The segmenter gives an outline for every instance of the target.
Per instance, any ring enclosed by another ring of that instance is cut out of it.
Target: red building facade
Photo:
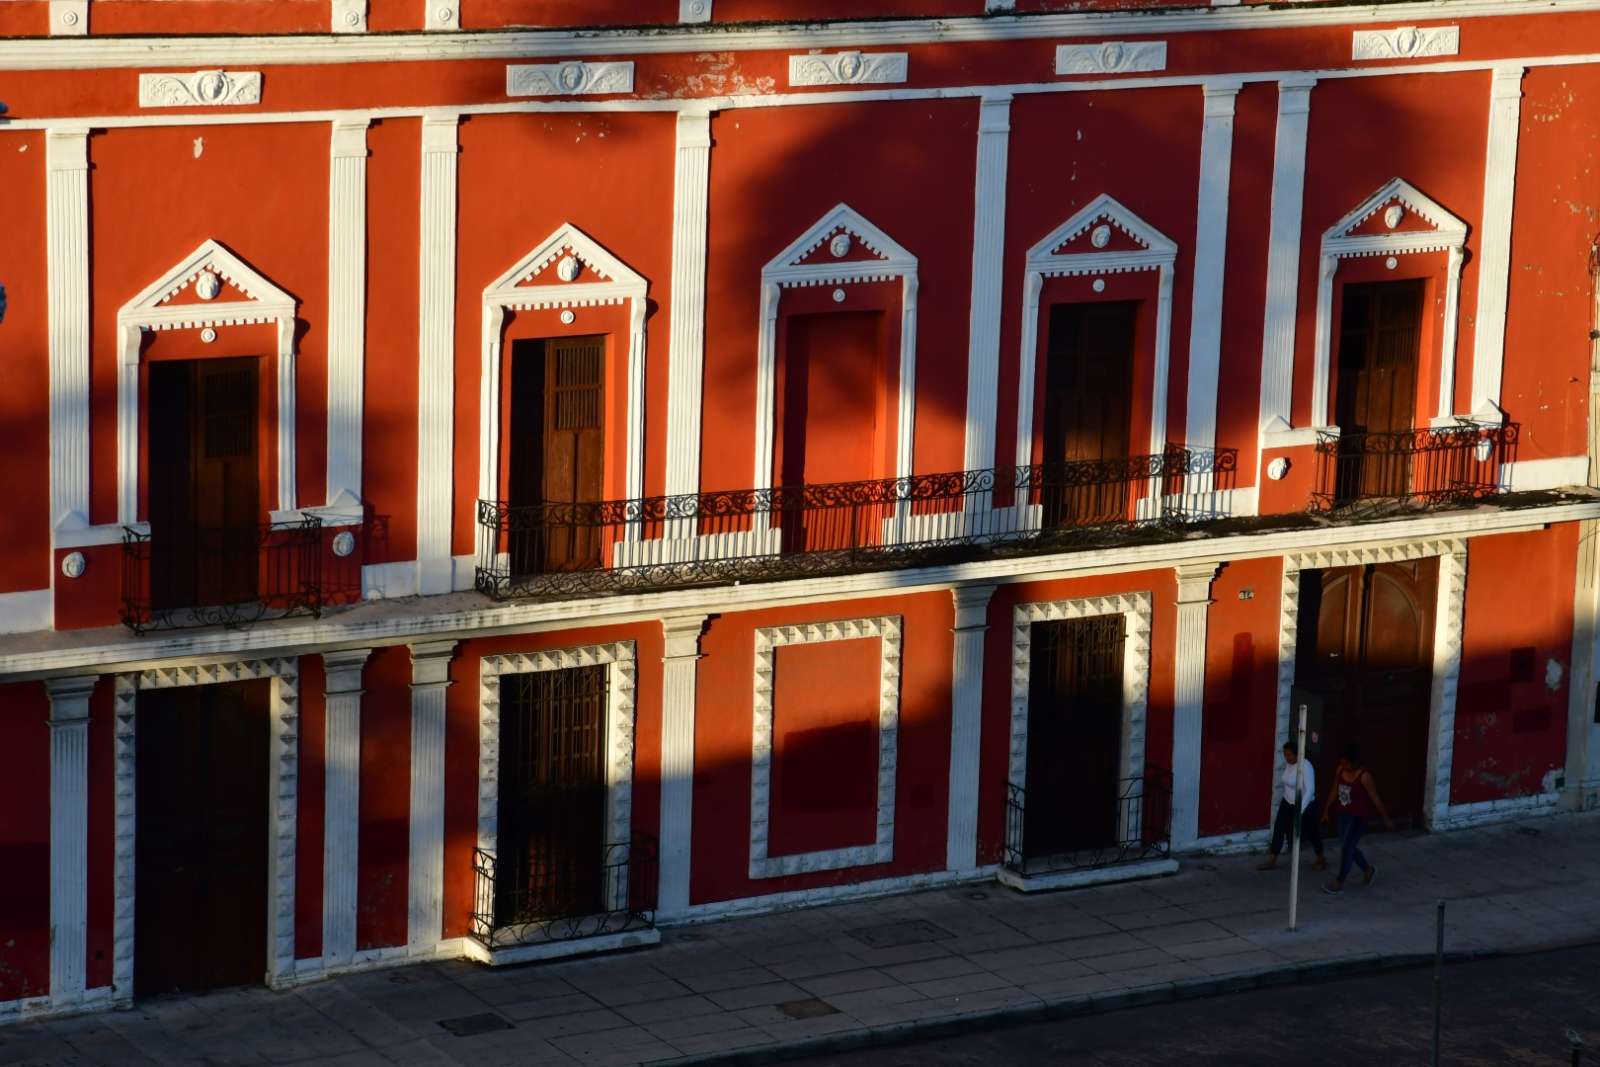
[[[1168,873],[1185,853],[1261,845],[1294,709],[1309,707],[1324,774],[1343,744],[1361,743],[1399,821],[1429,829],[1597,803],[1594,355],[1598,63],[1577,45],[1600,32],[1597,0],[1434,0],[1381,6],[1026,0],[229,1],[15,0],[0,11],[0,249],[4,529],[0,569],[0,1017],[125,1004],[137,996],[261,981],[276,986],[442,954],[499,963],[652,942],[656,925],[995,876],[1024,890]]]

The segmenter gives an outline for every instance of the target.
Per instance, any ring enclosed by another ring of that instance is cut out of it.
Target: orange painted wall
[[[326,675],[321,655],[299,656],[298,696],[299,702],[295,877],[295,958],[314,959],[322,956],[322,921],[324,878],[324,852],[326,769]]]
[[[711,622],[702,641],[697,681],[696,746],[690,898],[692,905],[941,869],[944,865],[950,742],[950,674],[953,607],[948,592],[721,615]],[[890,614],[902,615],[902,669],[898,747],[894,860],[888,864],[760,880],[748,878],[754,673],[754,631],[757,627],[873,617]]]
[[[50,770],[49,701],[42,682],[23,682],[0,686],[0,747],[9,754],[9,772],[0,779],[0,861],[8,874],[0,885],[0,998],[7,999],[45,995],[49,990],[50,911],[50,817],[48,799]]]
[[[1004,843],[1011,721],[1014,612],[1018,604],[1142,592],[1152,593],[1151,657],[1146,724],[1146,765],[1171,768],[1172,722],[1176,608],[1176,583],[1170,568],[1150,571],[1070,580],[1022,583],[998,587],[990,602],[984,652],[983,698],[978,821],[978,862],[999,863]]]
[[[1451,803],[1466,803],[1540,793],[1549,772],[1561,773],[1565,763],[1567,707],[1572,650],[1572,609],[1579,525],[1568,523],[1533,532],[1471,539],[1468,544],[1465,623],[1458,695]]]
[[[6,443],[7,461],[0,465],[0,498],[8,503],[0,512],[0,543],[8,549],[0,555],[0,592],[44,588],[50,584],[48,454],[48,307],[46,289],[45,143],[43,133],[23,132],[0,137],[0,188],[7,190],[5,234],[0,243],[0,283],[5,286],[8,306],[0,330],[0,436]]]
[[[1203,711],[1198,833],[1203,836],[1255,829],[1268,824],[1275,752],[1278,628],[1281,603],[1282,558],[1270,557],[1225,563],[1212,586],[1212,603],[1208,609],[1205,700]]]
[[[361,765],[357,887],[357,948],[362,950],[406,944],[407,937],[409,861],[409,787],[411,713],[410,702],[411,665],[409,651],[404,645],[375,649],[365,668],[362,707],[360,754]]]
[[[914,466],[919,473],[961,468],[964,442],[966,341],[969,303],[977,106],[971,100],[783,108],[719,113],[714,119],[708,247],[709,264],[701,476],[704,489],[736,489],[750,486],[754,462],[755,355],[759,330],[761,269],[835,205],[844,201],[918,257],[920,278]]]

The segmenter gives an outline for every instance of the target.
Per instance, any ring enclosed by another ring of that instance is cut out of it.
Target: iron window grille
[[[501,878],[501,866],[494,851],[474,849],[475,892],[470,935],[488,950],[597,937],[655,926],[657,874],[657,839],[641,832],[630,841],[605,845],[600,876],[601,910],[576,912],[560,903],[582,898],[584,892],[572,890],[574,885],[587,885],[593,874],[575,871],[568,864],[524,865],[527,876],[514,882]]]
[[[1312,511],[1351,516],[1407,511],[1424,511],[1469,505],[1502,491],[1506,464],[1513,460],[1519,434],[1519,425],[1485,426],[1464,420],[1454,425],[1401,431],[1369,432],[1358,430],[1319,434],[1315,448],[1317,458]]]
[[[1123,779],[1118,783],[1117,826],[1104,846],[1042,856],[1029,856],[1025,841],[1026,789],[1020,785],[1008,784],[1003,864],[1008,869],[1025,876],[1072,870],[1091,870],[1167,856],[1170,850],[1172,775],[1168,769],[1148,765],[1142,776]]]

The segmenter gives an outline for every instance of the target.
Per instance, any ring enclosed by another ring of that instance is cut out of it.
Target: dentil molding
[[[546,96],[632,93],[634,86],[634,64],[630,62],[607,62],[595,63],[574,61],[554,64],[508,64],[506,71],[508,96]]]
[[[1418,27],[1405,26],[1382,30],[1358,31],[1353,32],[1353,60],[1384,60],[1456,55],[1459,51],[1459,26]]]
[[[1167,43],[1162,41],[1128,42],[1108,41],[1092,44],[1060,45],[1056,51],[1056,74],[1061,75],[1079,75],[1112,74],[1155,71],[1165,70],[1167,60]]]
[[[262,79],[261,72],[236,72],[220,70],[207,70],[184,73],[144,74],[139,75],[139,106],[144,107],[182,107],[251,105],[260,103]]]
[[[864,53],[855,50],[829,54],[792,55],[789,59],[789,81],[791,86],[805,86],[904,83],[907,79],[909,54],[901,52]]]

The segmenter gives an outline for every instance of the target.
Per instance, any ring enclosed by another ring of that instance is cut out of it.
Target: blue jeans
[[[1341,855],[1338,876],[1338,881],[1342,883],[1348,875],[1353,865],[1359,866],[1364,873],[1370,870],[1370,865],[1357,845],[1366,828],[1366,822],[1364,818],[1346,813],[1338,813],[1337,818],[1337,826],[1341,849]]]

